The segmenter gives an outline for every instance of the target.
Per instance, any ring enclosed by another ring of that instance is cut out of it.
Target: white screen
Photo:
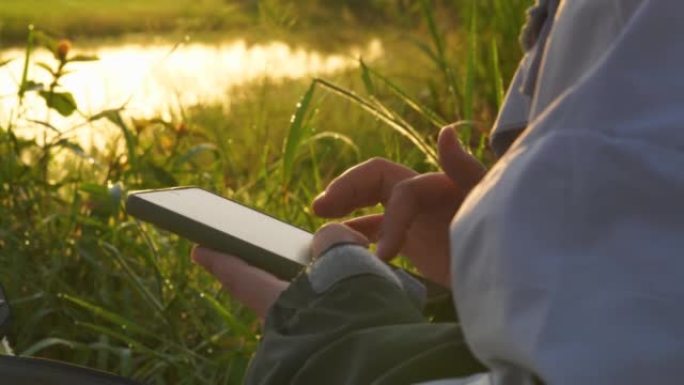
[[[312,239],[312,234],[290,225],[286,224],[266,215],[201,189],[193,188],[184,189],[157,191],[136,194],[140,198],[221,231],[276,254],[306,265],[310,257],[310,246]]]

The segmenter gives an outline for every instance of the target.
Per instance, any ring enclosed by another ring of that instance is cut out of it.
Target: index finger
[[[330,183],[323,194],[319,195],[313,202],[313,210],[319,216],[327,218],[335,218],[344,216],[359,208],[372,206],[378,203],[385,203],[390,195],[393,187],[399,182],[417,175],[415,171],[382,158],[374,158],[349,169]]]

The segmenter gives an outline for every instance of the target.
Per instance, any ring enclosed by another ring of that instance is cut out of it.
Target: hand
[[[265,271],[252,266],[237,257],[202,247],[194,247],[191,253],[192,259],[214,276],[222,283],[225,290],[229,292],[231,296],[255,312],[263,320],[268,311],[280,295],[290,284]],[[314,236],[311,248],[312,256],[315,258],[336,244],[345,243],[352,243],[367,246],[369,242],[363,235],[341,224],[331,223],[322,227]]]
[[[282,280],[265,271],[252,266],[237,257],[202,247],[194,247],[191,253],[192,259],[214,276],[221,282],[225,290],[234,298],[255,312],[263,320],[268,311],[279,296],[288,286],[288,282]]]
[[[461,148],[451,127],[445,127],[440,134],[438,143],[440,164],[444,172],[419,175],[415,171],[383,159],[373,159],[352,168],[333,181],[313,203],[314,212],[322,217],[337,218],[347,215],[356,209],[382,203],[385,208],[384,214],[355,218],[344,223],[363,234],[372,242],[378,242],[378,256],[386,260],[393,258],[400,252],[407,256],[425,276],[443,285],[450,286],[449,271],[449,240],[448,227],[453,216],[472,187],[479,182],[485,171],[478,161]]]

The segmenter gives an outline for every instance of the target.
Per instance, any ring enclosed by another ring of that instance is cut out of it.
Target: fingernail
[[[323,198],[326,194],[326,192],[324,191],[320,193],[313,199],[313,201],[314,203],[319,200]]]

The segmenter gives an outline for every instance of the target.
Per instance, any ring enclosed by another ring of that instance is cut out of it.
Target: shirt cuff
[[[341,244],[332,247],[325,252],[313,263],[307,269],[307,273],[312,289],[318,294],[322,294],[340,281],[359,275],[374,275],[386,279],[391,282],[408,295],[418,308],[422,308],[426,300],[426,289],[419,281],[399,269],[394,270],[374,255],[365,247],[354,244]]]

